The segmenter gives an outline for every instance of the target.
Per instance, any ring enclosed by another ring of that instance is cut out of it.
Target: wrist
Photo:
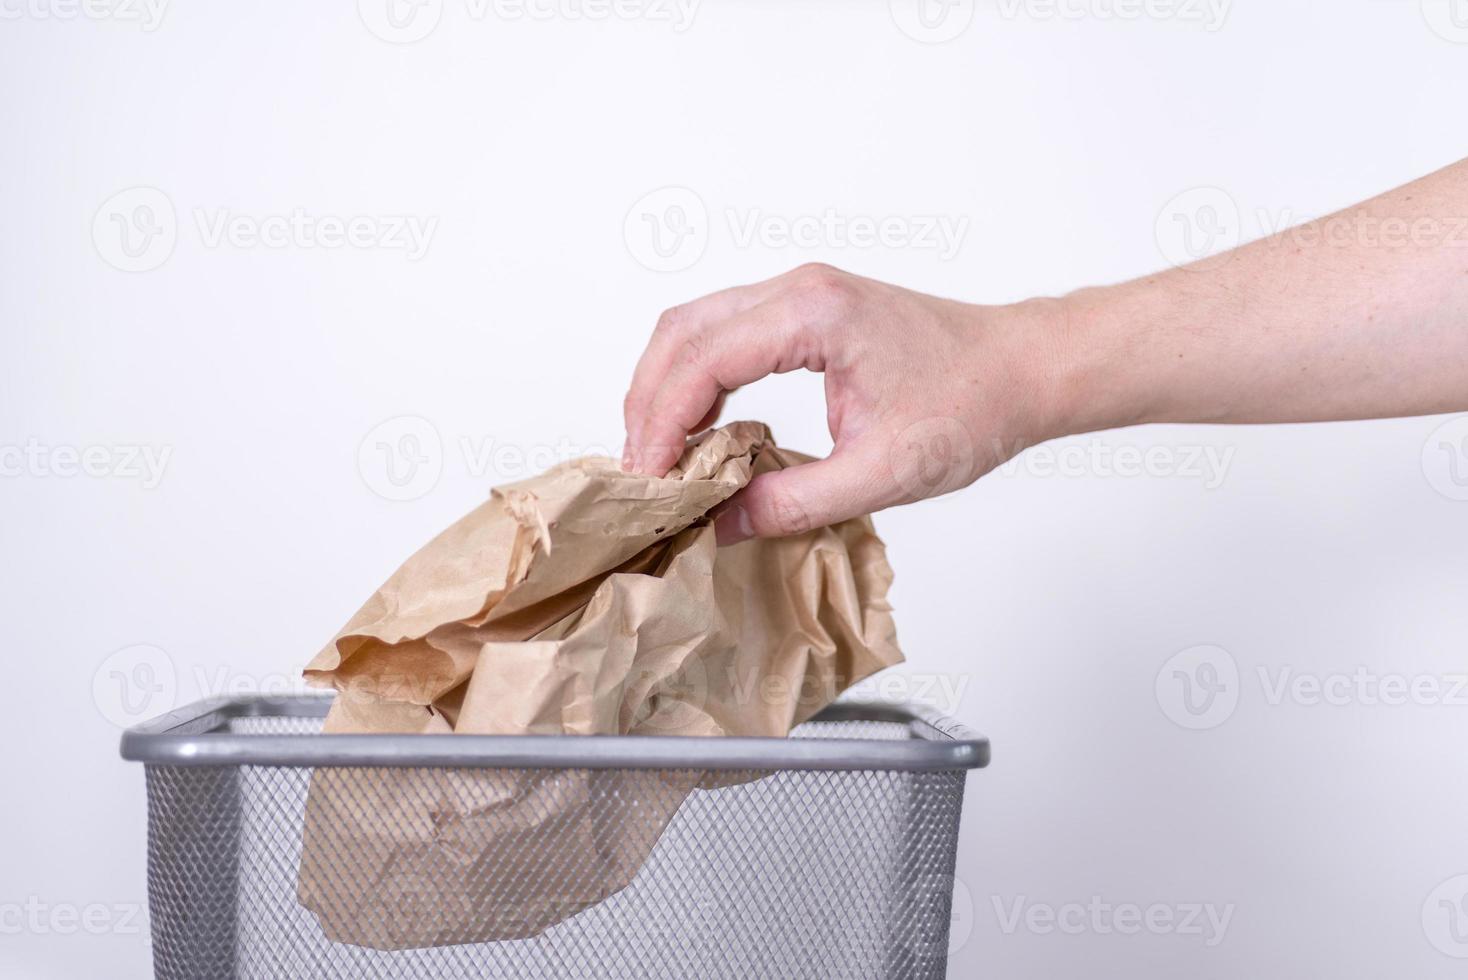
[[[1146,335],[1157,320],[1152,291],[1142,283],[1080,290],[1057,299],[1032,300],[1043,319],[1042,331],[1051,338],[1044,346],[1048,353],[1040,388],[1048,405],[1048,438],[1141,424],[1158,420],[1157,386],[1149,381],[1148,358],[1154,354]]]

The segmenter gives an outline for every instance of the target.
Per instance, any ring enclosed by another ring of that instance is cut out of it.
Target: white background
[[[993,303],[1120,279],[1163,267],[1176,249],[1176,195],[1206,186],[1181,217],[1223,242],[1329,211],[1468,155],[1462,122],[1468,48],[1445,3],[1410,0],[1238,0],[1220,25],[1154,3],[1151,16],[1105,17],[1112,4],[960,3],[934,24],[950,41],[920,44],[911,11],[877,3],[704,1],[685,28],[653,15],[516,17],[445,0],[435,29],[412,45],[380,39],[353,3],[176,4],[154,26],[22,0],[3,0],[0,49],[0,446],[33,450],[0,481],[0,598],[6,702],[0,727],[0,975],[29,978],[145,977],[148,941],[124,907],[145,902],[143,772],[117,758],[118,723],[232,684],[284,684],[400,561],[499,483],[528,474],[511,456],[483,466],[462,445],[561,454],[621,444],[620,399],[643,341],[663,306],[816,259],[937,294]],[[1271,692],[1282,676],[1397,675],[1443,685],[1468,670],[1468,503],[1446,467],[1463,431],[1426,419],[1345,425],[1131,430],[1069,441],[1087,462],[1053,473],[1035,453],[961,494],[879,516],[898,578],[894,595],[910,676],[962,689],[938,703],[994,740],[994,765],[969,779],[951,975],[1000,977],[1457,977],[1466,965],[1441,900],[1462,898],[1468,866],[1468,703],[1373,704],[1353,686],[1339,705]],[[209,244],[198,215],[257,220],[299,209],[312,216],[438,219],[428,250]],[[793,219],[830,210],[844,216],[968,219],[956,256],[921,247],[857,247],[824,231],[812,245],[738,244],[728,214]],[[1092,903],[1232,908],[1225,935],[1113,931],[1105,918],[1066,932],[1009,920],[1012,910]],[[786,446],[827,450],[819,378],[787,376],[738,394],[730,416],[766,419]],[[695,192],[703,254],[675,272],[650,271],[635,203],[669,185]],[[122,272],[112,195],[141,185],[162,191],[175,216],[176,246],[153,270]],[[362,444],[376,425],[403,415],[425,418],[439,438],[442,473],[397,502],[377,441],[404,448],[402,422]],[[1203,657],[1231,687],[1211,713],[1188,714],[1169,657],[1202,644],[1178,668],[1199,680]],[[1174,470],[1130,477],[1089,460],[1120,447],[1175,449]],[[109,475],[58,475],[47,452],[103,446]],[[171,453],[155,488],[120,464],[128,445]],[[1205,448],[1232,455],[1221,485],[1189,473],[1183,457]],[[95,934],[51,913],[98,904]],[[111,672],[146,682],[153,675],[126,705]]]

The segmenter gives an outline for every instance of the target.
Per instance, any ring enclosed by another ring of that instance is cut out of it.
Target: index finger
[[[626,428],[626,449],[623,460],[624,469],[634,469],[634,457],[643,444],[643,431],[648,413],[659,389],[675,364],[680,347],[704,324],[737,315],[762,301],[773,289],[774,279],[754,284],[729,288],[665,311],[660,317],[647,346],[634,370],[631,386],[624,400],[624,421]]]
[[[703,325],[681,342],[657,390],[638,421],[638,439],[630,445],[632,457],[629,465],[653,475],[664,475],[680,457],[686,438],[709,413],[721,395],[774,373],[782,373],[810,366],[811,347],[799,343],[800,323],[788,304],[778,296],[727,319]]]

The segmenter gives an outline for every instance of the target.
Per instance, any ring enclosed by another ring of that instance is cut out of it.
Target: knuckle
[[[698,402],[694,396],[685,394],[678,397],[676,401],[671,401],[666,408],[665,417],[668,422],[675,426],[683,433],[691,432],[703,415]]]
[[[679,306],[675,306],[665,310],[660,314],[655,327],[655,333],[663,335],[669,335],[677,332],[687,322],[686,308]]]
[[[763,530],[767,533],[776,536],[789,536],[803,533],[811,529],[812,523],[808,513],[798,500],[787,491],[773,488],[767,498],[764,516],[766,526]]]
[[[793,270],[794,276],[798,279],[815,279],[840,275],[842,271],[827,263],[812,261],[800,265]]]
[[[855,289],[850,277],[839,270],[819,263],[813,263],[798,270],[794,299],[796,316],[803,325],[829,323],[842,318],[850,312],[855,302]]]
[[[689,335],[681,342],[676,358],[677,363],[698,371],[705,370],[710,367],[713,357],[714,346],[710,337],[704,333],[700,332]]]

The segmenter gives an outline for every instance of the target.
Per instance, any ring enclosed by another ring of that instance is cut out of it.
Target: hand
[[[1061,433],[1050,379],[1058,359],[1055,301],[1034,301],[1014,307],[983,307],[935,298],[817,265],[807,265],[762,283],[722,291],[664,312],[637,367],[624,407],[627,436],[623,468],[662,476],[676,461],[688,436],[714,424],[727,394],[766,375],[802,369],[825,373],[828,424],[835,446],[828,459],[760,476],[730,502],[718,519],[718,537],[725,545],[751,537],[788,535],[964,487],[1023,448]]]
[[[664,313],[634,376],[625,406],[628,439],[624,467],[663,475],[680,454],[686,436],[715,422],[725,394],[769,374],[803,368],[824,373],[833,453],[828,459],[760,476],[735,497],[718,523],[721,541],[794,533],[965,486],[1022,449],[1064,435],[1148,422],[1213,423],[1306,422],[1468,411],[1468,284],[1460,216],[1468,212],[1468,160],[1360,205],[1199,263],[1121,284],[1003,307],[981,307],[929,297],[813,264],[763,283],[717,293]]]

